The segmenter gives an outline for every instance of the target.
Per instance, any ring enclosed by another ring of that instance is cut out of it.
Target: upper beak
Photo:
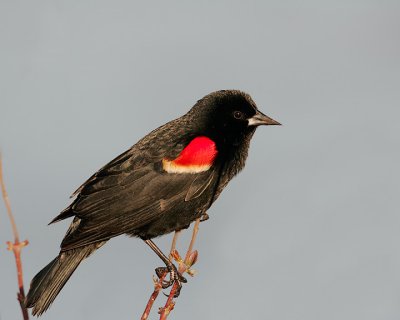
[[[257,111],[257,113],[252,117],[248,119],[248,126],[271,125],[280,125],[282,124],[278,122],[259,111]]]

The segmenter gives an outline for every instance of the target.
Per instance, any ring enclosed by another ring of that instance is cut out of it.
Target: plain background
[[[246,169],[228,187],[210,211],[210,220],[202,224],[196,247],[201,253],[196,268],[200,273],[185,286],[170,319],[304,319],[309,320],[400,319],[400,222],[399,201],[400,179],[400,3],[395,1],[205,1],[201,3],[178,1],[18,1],[0,0],[0,147],[3,154],[6,183],[22,239],[28,238],[31,243],[23,254],[26,287],[34,275],[56,255],[68,221],[48,227],[48,222],[68,204],[70,193],[93,172],[129,147],[152,129],[184,113],[200,98],[211,91],[228,88],[243,89],[251,94],[261,110],[284,124],[280,127],[259,128],[253,140]],[[138,319],[152,290],[153,269],[162,264],[142,241],[122,236],[110,242],[80,266],[43,319]],[[4,207],[0,205],[0,308],[1,320],[21,319],[15,295],[17,289],[14,262],[4,243],[12,238]],[[161,247],[168,249],[171,236],[156,240]],[[189,240],[183,237],[179,245],[183,253]],[[154,310],[165,300],[159,299]]]

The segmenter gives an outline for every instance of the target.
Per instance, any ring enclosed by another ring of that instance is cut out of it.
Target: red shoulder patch
[[[204,136],[200,136],[192,140],[181,152],[177,158],[173,160],[163,159],[163,167],[165,171],[173,173],[195,173],[205,171],[209,169],[212,165],[214,161],[217,154],[217,150],[215,142],[209,138]]]

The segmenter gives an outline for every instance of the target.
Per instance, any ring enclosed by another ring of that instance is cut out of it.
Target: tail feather
[[[31,282],[29,291],[25,301],[26,308],[33,308],[32,315],[38,315],[39,316],[47,310],[55,299],[60,291],[79,265],[81,261],[87,257],[98,248],[106,242],[102,242],[62,252],[36,275]]]

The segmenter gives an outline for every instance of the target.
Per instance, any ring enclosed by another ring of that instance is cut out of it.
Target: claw
[[[178,281],[178,286],[175,292],[174,297],[174,298],[178,298],[179,297],[182,286],[183,285],[179,282]]]
[[[159,267],[155,269],[156,274],[158,278],[161,278],[168,272],[168,268],[166,267]]]
[[[178,274],[178,279],[175,280],[179,280],[177,281],[184,283],[187,283],[187,279],[184,277],[179,273]]]
[[[178,287],[177,287],[175,292],[174,294],[174,298],[178,298],[179,297],[182,286],[182,285],[178,280]],[[168,296],[170,295],[163,292],[163,293],[166,297],[170,297]]]
[[[170,274],[170,278],[169,280],[165,280],[163,279],[161,283],[161,288],[166,289],[172,285],[176,282],[177,282],[178,286],[174,296],[176,299],[179,295],[182,287],[182,283],[187,283],[187,279],[180,274],[176,268],[175,265],[171,264],[170,266],[156,268],[155,271],[159,279],[161,279],[165,276],[166,272]]]
[[[179,297],[182,286],[183,285],[179,285],[175,292],[174,297],[174,298],[178,298]],[[163,292],[164,296],[166,296],[168,298],[169,296],[170,295]]]
[[[173,280],[168,280],[170,281],[162,281],[162,288],[165,289],[169,288],[174,282]]]

